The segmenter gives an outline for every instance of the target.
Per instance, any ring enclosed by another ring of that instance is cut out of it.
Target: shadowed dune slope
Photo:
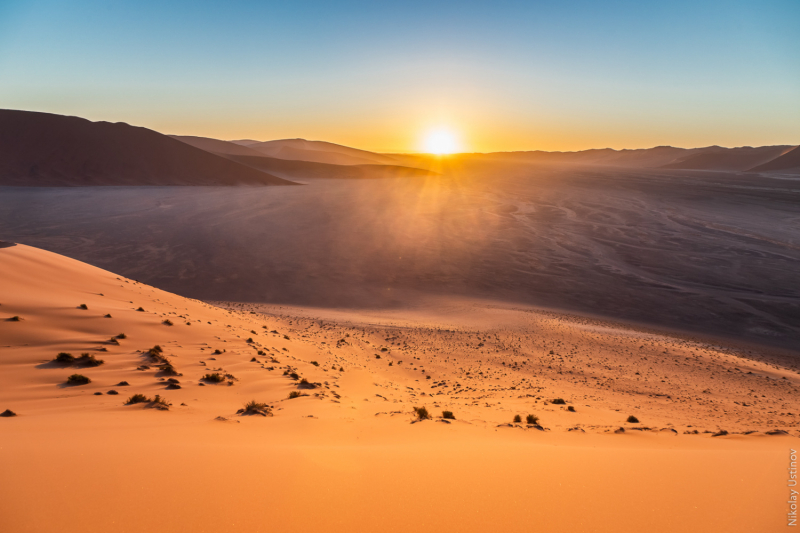
[[[20,186],[219,185],[250,184],[255,185],[287,185],[293,183],[201,150],[151,130],[122,123],[93,122],[80,118],[44,113],[10,110],[0,110],[0,184]]]
[[[259,156],[263,156],[262,153],[239,144],[232,142],[205,137],[193,136],[170,135],[169,137],[203,150],[220,155]]]
[[[303,139],[287,139],[248,144],[248,148],[259,151],[264,155],[275,158],[345,165],[364,164],[398,164],[397,159],[393,156],[361,150],[323,141],[310,141]]]
[[[432,177],[438,174],[429,170],[397,165],[370,164],[344,165],[282,159],[260,156],[226,155],[229,159],[248,166],[284,177],[293,178],[356,179]]]
[[[781,172],[797,173],[800,174],[800,147],[795,147],[795,148],[768,162],[749,169],[753,172],[770,172],[774,171]]]
[[[435,175],[431,171],[391,164],[356,164],[358,165],[321,163],[313,161],[286,159],[265,156],[263,153],[235,143],[210,138],[190,136],[170,136],[173,138],[199,148],[227,158],[247,166],[282,177],[295,178],[359,179],[383,178],[392,177],[417,177]]]

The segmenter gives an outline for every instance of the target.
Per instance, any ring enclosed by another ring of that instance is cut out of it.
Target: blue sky
[[[575,149],[607,147],[800,144],[800,3],[795,0],[704,2],[312,2],[125,2],[6,0],[0,4],[0,107],[78,115],[95,120],[123,121],[170,133],[261,139],[296,137],[328,140],[374,150],[414,150],[425,130],[442,126],[458,132],[466,150]]]

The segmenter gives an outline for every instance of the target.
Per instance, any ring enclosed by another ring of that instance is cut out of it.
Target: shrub
[[[344,372],[344,368],[341,366],[340,365],[339,370],[340,372]]]
[[[571,405],[567,407],[567,411],[571,412],[575,412],[575,410],[574,406]]]
[[[18,415],[10,409],[6,409],[6,410],[1,413],[0,412],[0,417],[14,417]]]
[[[428,410],[424,406],[422,407],[414,407],[414,410],[418,418],[418,420],[422,420],[429,419],[430,417]]]
[[[555,398],[557,399],[553,399],[551,403],[557,405],[565,405],[566,403],[564,399],[560,398]]]
[[[75,364],[79,366],[94,367],[104,364],[104,360],[98,359],[93,355],[88,353],[82,353],[81,356],[75,359]]]
[[[67,384],[72,385],[83,385],[88,384],[91,382],[90,378],[80,374],[72,374],[67,379]]]
[[[220,383],[225,381],[225,376],[219,373],[211,373],[203,376],[201,380],[213,383]]]
[[[13,321],[17,322],[22,320],[20,316],[16,315],[6,319],[9,321]]]
[[[316,361],[311,361],[310,364],[311,364],[318,367],[319,365],[320,364]]]
[[[88,306],[85,304],[80,304],[79,308],[83,310],[88,310]]]
[[[539,421],[539,420],[538,416],[532,414],[528,414],[526,417],[526,423],[529,425],[537,425]]]
[[[160,372],[164,373],[163,374],[175,376],[179,374],[176,369],[172,364],[167,358],[163,358],[163,364],[159,365]]]
[[[304,395],[298,391],[291,391],[289,394],[288,398],[291,399],[297,398]]]
[[[59,352],[54,361],[58,363],[65,364],[74,364],[75,358],[72,354],[64,352]]]
[[[139,312],[144,312],[145,310],[141,307],[140,307],[135,310]]]
[[[250,402],[246,403],[244,408],[242,411],[243,414],[259,414],[263,416],[268,416],[266,415],[271,414],[271,410],[267,404],[251,400]]]
[[[261,356],[265,356],[266,354],[263,350],[259,350],[258,349],[257,354]]]
[[[140,403],[149,403],[151,400],[143,394],[138,393],[129,397],[127,401],[126,400],[126,405],[130,405]]]
[[[104,318],[112,318],[112,315],[111,314],[108,314],[104,315]]]
[[[455,420],[455,416],[453,415],[452,411],[442,411],[442,418],[447,419]]]
[[[638,418],[633,415],[629,415],[631,416],[628,416],[626,421],[629,423],[639,423],[639,422]]]
[[[163,410],[168,410],[171,405],[167,400],[159,395],[156,395],[154,399],[150,403],[148,406],[156,409]]]
[[[116,336],[117,339],[126,339],[127,337],[125,333],[121,333]]]
[[[216,350],[213,352],[216,356],[217,355],[224,353],[218,349],[214,349]]]
[[[516,423],[521,423],[522,420],[520,415],[515,415],[513,419],[513,422]]]
[[[171,320],[167,319],[162,322],[164,325],[171,326],[173,325],[173,322]]]

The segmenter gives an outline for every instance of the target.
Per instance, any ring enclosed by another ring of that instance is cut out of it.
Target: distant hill
[[[682,157],[659,168],[673,169],[722,170],[733,171],[744,171],[777,158],[793,148],[789,146],[768,146],[755,148],[751,147],[725,148],[716,146],[703,149],[699,152]]]
[[[752,172],[783,172],[796,174],[800,174],[800,146],[799,146],[770,161],[749,169]]]
[[[28,186],[161,185],[233,185],[237,184],[288,185],[294,183],[196,148],[151,130],[122,123],[94,122],[81,118],[44,113],[12,110],[0,110],[0,185]]]
[[[431,171],[397,165],[371,164],[343,165],[301,160],[294,160],[269,157],[258,151],[230,141],[224,141],[211,138],[188,136],[171,136],[172,138],[256,169],[284,177],[293,178],[357,179],[369,179],[393,177],[418,177],[439,175]]]
[[[302,139],[284,139],[245,145],[251,149],[256,150],[269,157],[294,160],[307,161],[343,165],[370,164],[397,164],[398,160],[391,156],[348,147],[324,141],[310,141]]]
[[[288,160],[259,156],[249,156],[227,155],[231,160],[262,170],[288,178],[363,179],[394,178],[398,177],[407,178],[415,178],[435,176],[439,175],[438,173],[417,168],[397,165],[382,165],[374,164],[352,165],[339,165],[306,161]]]
[[[527,151],[462,154],[455,156],[464,160],[492,162],[505,162],[560,165],[564,164],[614,166],[633,168],[654,168],[688,170],[740,171],[755,170],[773,170],[790,171],[800,169],[800,154],[791,155],[796,151],[791,145],[727,148],[716,146],[689,149],[666,146],[634,150],[594,149],[572,152]],[[394,154],[393,156],[404,165],[425,166],[425,162],[434,157],[426,154]]]
[[[188,136],[170,135],[170,137],[200,149],[217,154],[237,155],[246,156],[263,156],[263,153],[249,148],[244,145],[229,141],[225,141],[211,138],[194,136]],[[256,143],[260,141],[252,141]]]

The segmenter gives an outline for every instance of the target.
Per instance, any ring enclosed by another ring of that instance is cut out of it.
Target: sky
[[[407,152],[424,149],[423,141],[432,129],[451,131],[462,151],[561,150],[670,146],[751,146],[800,143],[800,2],[796,0],[651,1],[406,1],[402,2],[316,1],[188,1],[0,0],[0,108],[49,112],[144,126],[165,133],[232,139],[302,138],[329,141],[370,150]]]

